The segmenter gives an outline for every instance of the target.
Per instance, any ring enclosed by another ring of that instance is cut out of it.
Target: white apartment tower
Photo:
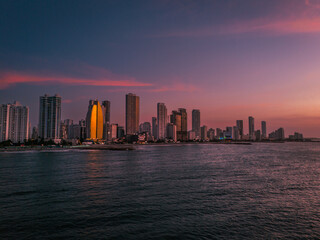
[[[49,139],[59,139],[60,137],[61,112],[61,98],[59,95],[51,96],[51,97],[46,94],[46,95],[40,97],[39,119],[39,125],[38,129],[40,138]]]
[[[14,104],[4,104],[0,105],[0,142],[10,140],[15,143],[24,142],[24,140],[28,140],[29,134],[29,109],[27,106],[23,106],[18,102],[14,102]]]

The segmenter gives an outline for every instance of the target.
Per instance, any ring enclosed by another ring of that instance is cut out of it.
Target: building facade
[[[112,139],[111,135],[110,116],[110,108],[111,106],[110,101],[104,100],[106,101],[103,101],[101,106],[103,114],[103,139],[107,140],[111,140]]]
[[[166,137],[167,118],[167,109],[164,103],[158,103],[157,106],[157,138],[161,140],[165,139]]]
[[[98,100],[90,100],[89,103],[87,115],[86,120],[86,138],[89,139],[94,140],[98,140],[103,139],[103,114],[101,106]]]
[[[39,126],[38,124],[39,137],[45,139],[59,139],[60,137],[61,115],[61,98],[59,95],[49,96],[46,93],[44,96],[40,96],[39,117]]]
[[[10,140],[15,143],[22,143],[29,138],[29,108],[26,106],[22,106],[20,103],[16,102],[13,104],[4,104],[0,105],[0,142]]]
[[[156,117],[152,117],[152,135],[154,138],[155,139],[159,138],[156,136],[158,136],[157,133],[158,129],[157,131],[157,118]]]
[[[266,121],[261,121],[261,138],[263,139],[267,138],[267,132],[266,125]]]
[[[196,137],[200,137],[200,110],[196,109],[195,109],[193,110],[192,111],[192,131],[194,131],[196,135]]]
[[[166,134],[167,138],[173,140],[175,143],[177,140],[177,134],[176,125],[175,125],[172,123],[168,123],[166,129],[167,134],[166,132]]]
[[[248,119],[249,125],[249,138],[252,140],[254,137],[255,128],[254,127],[254,118],[251,116],[250,115]]]
[[[181,141],[186,141],[188,140],[188,136],[187,119],[187,113],[186,109],[182,108],[180,108],[178,109],[181,115],[181,128],[180,137]]]
[[[130,93],[126,95],[126,115],[125,119],[126,125],[126,134],[129,135],[137,134],[139,130],[139,119],[140,113],[139,96],[135,96],[137,95]]]
[[[238,129],[239,135],[239,139],[242,139],[244,134],[243,125],[243,120],[237,120],[236,122],[236,126]]]
[[[207,126],[205,125],[204,124],[201,128],[201,140],[205,141],[205,140],[209,139],[207,137]]]

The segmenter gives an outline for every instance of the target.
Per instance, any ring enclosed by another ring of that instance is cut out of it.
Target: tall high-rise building
[[[124,131],[124,127],[122,126],[118,126],[117,131],[117,138],[123,138],[125,136]]]
[[[31,135],[32,140],[34,140],[38,139],[39,135],[38,134],[38,128],[37,127],[33,127],[32,132],[32,137]]]
[[[250,115],[248,119],[249,121],[249,138],[252,139],[254,138],[254,134],[255,130],[254,125],[254,118],[251,116]]]
[[[181,140],[183,141],[187,141],[188,139],[187,121],[187,114],[186,109],[182,108],[180,108],[178,109],[181,115]]]
[[[139,110],[139,96],[135,96],[137,95],[130,93],[126,95],[126,120],[125,118],[126,126],[126,134],[129,135],[137,134],[139,130],[139,115],[140,117]]]
[[[80,139],[86,139],[86,123],[84,119],[82,119],[79,121],[80,131]]]
[[[226,127],[226,130],[224,132],[224,138],[227,139],[232,139],[233,137],[232,133],[233,135],[233,128],[231,127]]]
[[[166,133],[167,131],[166,135],[168,139],[172,139],[175,143],[177,140],[177,134],[176,125],[175,125],[172,123],[168,123],[166,129]]]
[[[233,139],[235,140],[239,140],[240,138],[240,132],[237,126],[234,126],[233,129]]]
[[[177,140],[180,141],[182,141],[182,133],[181,135],[182,130],[182,126],[181,119],[182,117],[180,112],[174,110],[170,116],[170,122],[175,125],[176,125],[177,136]]]
[[[222,129],[218,128],[216,128],[216,138],[218,139],[222,139],[223,138],[223,134]]]
[[[207,126],[205,125],[204,124],[201,128],[201,140],[205,140],[204,141],[208,139],[207,136]]]
[[[14,104],[4,104],[0,105],[0,142],[10,140],[15,143],[24,142],[24,140],[28,140],[29,134],[29,109],[27,106],[23,106],[18,102],[14,102]]]
[[[199,137],[200,135],[200,110],[196,109],[192,110],[192,131],[194,131],[196,135],[196,137]]]
[[[212,128],[210,128],[207,133],[207,137],[208,137],[210,141],[214,141],[215,139],[215,130]]]
[[[73,134],[72,135],[72,139],[80,139],[81,137],[81,126],[78,124],[73,124],[72,127],[73,131],[72,129]]]
[[[61,115],[61,98],[59,95],[49,96],[46,93],[44,96],[40,96],[39,122],[38,131],[39,129],[39,136],[40,138],[49,139],[59,139],[60,137]]]
[[[253,140],[257,141],[261,141],[261,132],[262,131],[259,130],[255,131],[255,139]]]
[[[108,100],[104,101],[103,101],[101,106],[102,108],[103,113],[103,117],[104,123],[110,123],[110,101],[106,101]]]
[[[111,124],[111,139],[116,139],[118,134],[118,124]]]
[[[67,132],[67,128],[64,122],[61,122],[60,125],[60,133],[59,135],[61,139],[66,140],[68,137]]]
[[[157,133],[158,139],[163,140],[166,136],[167,118],[167,109],[164,103],[158,103],[157,106]]]
[[[261,121],[261,135],[262,139],[265,139],[267,137],[266,122],[267,121]]]
[[[110,115],[110,101],[106,101],[108,100],[104,101],[103,100],[102,104],[103,120],[103,139],[107,140],[111,140],[112,139],[111,132],[112,128],[111,130]]]
[[[196,140],[197,139],[196,135],[194,131],[190,130],[189,132],[188,130],[188,138],[189,142],[191,140]]]
[[[72,139],[74,138],[73,127],[73,120],[69,119],[65,119],[63,123],[64,123],[66,129],[66,133],[67,139]],[[60,136],[61,138],[63,137],[61,136]]]
[[[236,126],[238,129],[239,134],[239,138],[242,139],[243,137],[243,120],[237,120],[236,122]]]
[[[103,137],[103,114],[101,106],[98,100],[90,100],[89,103],[87,115],[86,120],[86,137],[89,139],[95,140],[102,139]]]
[[[156,117],[152,117],[152,135],[154,138],[155,139],[159,138],[156,136],[158,136],[157,133],[158,129],[157,131],[157,118]]]
[[[141,123],[139,126],[139,132],[142,133],[146,133],[147,131],[148,135],[148,136],[152,136],[151,135],[152,130],[151,132],[151,126],[150,122],[143,122],[145,123]]]
[[[269,139],[274,140],[284,140],[285,138],[284,128],[280,128],[276,130],[275,131],[270,133],[269,135]]]

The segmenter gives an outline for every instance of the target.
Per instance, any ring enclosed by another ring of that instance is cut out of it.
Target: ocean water
[[[140,146],[134,151],[73,151],[0,153],[0,239],[7,239],[283,239],[320,238],[320,143],[286,143],[280,144],[258,143],[251,145],[218,145],[208,144],[152,146]]]

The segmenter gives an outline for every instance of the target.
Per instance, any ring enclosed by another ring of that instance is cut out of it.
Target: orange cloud
[[[0,89],[4,89],[9,87],[9,86],[21,83],[40,84],[45,84],[47,83],[56,84],[54,83],[70,85],[87,86],[106,86],[129,87],[138,87],[153,86],[149,83],[139,82],[133,78],[129,78],[120,80],[116,80],[107,78],[92,79],[84,78],[76,78],[60,76],[51,76],[37,75],[27,74],[15,72],[7,72],[0,75]]]

